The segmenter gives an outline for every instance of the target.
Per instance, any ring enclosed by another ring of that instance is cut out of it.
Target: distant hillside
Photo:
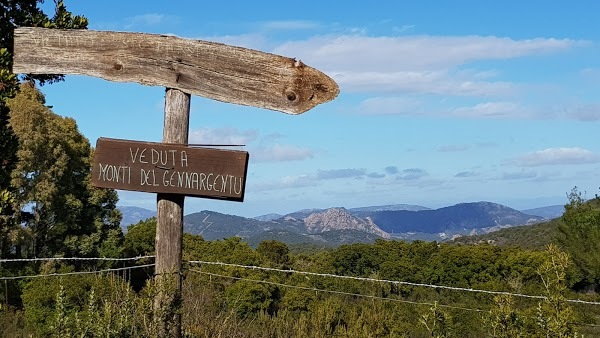
[[[564,212],[564,205],[552,205],[554,206],[549,206],[531,209],[521,210],[521,212],[522,212],[529,215],[534,215],[544,217],[548,219],[553,219],[561,216]]]
[[[284,216],[276,213],[270,213],[263,215],[254,217],[252,218],[261,221],[269,221],[278,219]]]
[[[122,214],[122,219],[120,225],[124,232],[126,232],[129,225],[134,224],[152,217],[156,217],[156,211],[151,210],[138,207],[134,206],[118,206],[118,210],[120,210]]]
[[[204,211],[184,216],[184,231],[193,234],[201,235],[208,240],[213,240],[236,236],[243,237],[243,238],[252,236],[265,231],[270,230],[273,224],[249,218],[218,213],[210,211]]]
[[[532,225],[528,225],[502,229],[498,231],[482,235],[466,236],[455,238],[452,242],[458,244],[472,244],[487,243],[502,246],[512,246],[530,249],[544,249],[546,245],[551,244],[558,233],[558,227],[561,221],[560,218]]]
[[[449,238],[458,234],[479,234],[498,230],[502,228],[535,223],[542,221],[543,217],[527,215],[516,210],[499,204],[487,202],[478,202],[474,203],[463,203],[433,210],[409,211],[387,211],[377,212],[370,215],[374,222],[383,230],[395,236],[400,236],[409,233],[440,234],[441,239]]]
[[[297,220],[301,220],[311,215],[311,214],[320,212],[327,209],[303,209],[298,211],[284,215],[283,217],[288,219],[292,218]]]
[[[202,235],[207,241],[237,236],[254,245],[265,239],[275,239],[293,245],[305,244],[317,247],[327,247],[356,242],[371,242],[379,238],[390,238],[408,240],[445,241],[459,236],[489,233],[504,228],[537,223],[546,219],[541,216],[529,215],[499,204],[487,202],[459,204],[433,210],[421,206],[402,204],[354,208],[304,209],[285,215],[271,214],[250,218],[207,211],[197,212],[184,217],[184,232]],[[155,211],[134,207],[122,207],[125,226],[155,216]]]
[[[331,209],[311,211],[305,210],[293,214],[296,218],[287,215],[275,220],[265,221],[207,211],[187,215],[184,219],[184,230],[189,233],[202,235],[205,239],[212,240],[236,236],[240,237],[252,245],[258,245],[262,240],[271,239],[279,240],[289,244],[308,244],[318,247],[329,247],[347,243],[366,242],[371,242],[379,238],[389,237],[389,235],[381,230],[369,219],[361,219],[354,216],[342,208],[331,208]],[[300,218],[303,214],[307,217]]]
[[[269,230],[256,234],[245,239],[243,239],[253,247],[257,247],[260,242],[267,240],[275,240],[286,243],[289,246],[310,246],[314,248],[330,248],[335,246],[335,244],[329,243],[323,238],[317,235],[306,234],[280,229],[278,230]]]

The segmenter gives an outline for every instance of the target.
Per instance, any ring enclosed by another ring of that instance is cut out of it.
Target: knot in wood
[[[298,97],[298,95],[293,91],[289,90],[285,92],[285,97],[286,97],[288,101],[293,102],[297,101]]]

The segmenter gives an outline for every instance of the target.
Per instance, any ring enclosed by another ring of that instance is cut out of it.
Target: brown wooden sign
[[[147,192],[178,194],[191,196],[243,201],[244,195],[248,160],[249,156],[247,152],[209,148],[188,147],[181,145],[99,138],[96,145],[92,174],[92,184],[97,187]]]
[[[61,30],[28,27],[15,29],[13,73],[42,74],[75,74],[92,76],[119,82],[132,82],[178,89],[184,92],[221,101],[270,109],[293,114],[300,114],[320,104],[334,99],[340,93],[337,84],[325,74],[294,59],[249,49],[199,40],[184,39],[172,36],[150,34],[83,30]]]

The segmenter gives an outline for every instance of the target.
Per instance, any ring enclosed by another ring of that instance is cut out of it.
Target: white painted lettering
[[[186,188],[190,189],[191,187],[191,174],[189,172],[185,172],[185,184],[184,188]]]
[[[106,165],[104,168],[102,164],[103,163],[99,163],[100,170],[99,174],[98,179],[99,180],[105,181],[106,180],[102,178],[105,177],[106,169]]]
[[[110,181],[118,183],[130,183],[131,177],[131,167],[128,166],[104,165],[101,163],[99,163],[100,172],[99,173],[98,180],[106,181]]]
[[[171,154],[171,158],[173,167],[175,167],[175,162],[176,164],[175,158],[176,150],[169,150],[168,152],[172,153]]]
[[[213,190],[215,191],[219,191],[220,193],[221,189],[222,188],[217,189],[217,182],[219,178],[222,175],[216,175],[213,181]]]
[[[182,188],[183,184],[184,173],[180,172],[177,172],[178,180],[177,186]]]
[[[198,191],[199,183],[199,177],[198,173],[194,172],[193,172],[191,176],[191,187],[193,190],[194,186]]]
[[[163,186],[169,186],[169,182],[166,178],[169,172],[170,171],[166,170],[163,173],[163,177],[162,182],[163,180]]]
[[[234,191],[236,195],[241,195],[243,184],[243,178],[240,177],[239,180],[240,181],[239,186],[239,192],[237,189],[236,190],[234,185]],[[238,178],[236,176],[236,182]]]
[[[187,154],[185,150],[182,150],[180,155],[181,159],[181,167],[187,167],[188,165],[188,161]]]
[[[130,153],[130,157],[133,164],[134,162],[135,164],[139,150],[139,148],[136,148],[135,154],[134,155],[133,151],[131,147],[129,149]]]
[[[159,186],[159,185],[156,181],[156,179],[155,170],[154,169],[150,170],[150,171],[152,175],[153,180],[153,184],[151,185],[155,186]]]
[[[221,190],[219,191],[224,192],[226,191],[226,189],[227,179],[228,175],[222,175],[221,178],[222,179],[221,186]]]
[[[207,177],[207,183],[207,187],[210,192],[211,189],[212,191],[213,185],[208,183],[209,182],[210,182],[212,176],[214,176],[214,174],[213,173],[209,173]]]
[[[147,164],[148,162],[149,161],[145,160],[145,153],[147,149],[145,148],[144,148],[139,155],[139,162],[142,163]]]
[[[147,171],[143,169],[141,169],[140,178],[141,176],[141,181],[140,185],[144,186],[145,185],[150,185],[149,181],[150,175],[150,171]]]
[[[199,178],[200,176],[199,189],[203,190],[207,190],[206,185],[206,174],[202,173],[200,173]]]

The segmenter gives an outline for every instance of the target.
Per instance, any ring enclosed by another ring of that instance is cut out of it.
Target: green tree
[[[22,85],[18,94],[8,102],[11,112],[10,124],[19,139],[18,161],[12,173],[12,184],[16,189],[15,197],[22,216],[20,222],[33,231],[33,242],[27,249],[30,254],[38,257],[58,255],[71,256],[118,256],[122,235],[119,225],[121,217],[120,212],[116,209],[117,195],[114,190],[100,189],[93,188],[90,183],[92,150],[88,140],[80,133],[74,120],[56,115],[44,104],[44,96],[28,81]]]
[[[519,310],[515,308],[514,299],[509,295],[498,295],[493,298],[493,306],[488,315],[484,319],[484,323],[489,329],[488,333],[490,337],[506,338],[513,337],[523,337],[527,336],[524,327],[525,326],[523,315]]]
[[[290,260],[289,249],[285,243],[274,240],[264,240],[257,246],[256,252],[265,257],[268,262],[275,264],[281,267],[286,267],[290,265]]]
[[[109,275],[82,275],[63,278],[36,279],[31,281],[23,289],[23,306],[25,310],[25,331],[17,336],[54,337],[147,337],[152,336],[143,332],[143,326],[142,321],[147,318],[152,300],[151,295],[144,293],[136,294],[123,278]]]
[[[449,315],[445,312],[439,308],[437,302],[435,302],[428,312],[421,314],[419,321],[425,327],[432,337],[440,338],[445,337],[449,337],[449,326],[451,319]]]
[[[592,253],[600,253],[600,198],[597,194],[593,199],[586,201],[576,186],[568,195],[569,203],[565,206],[565,210],[558,228],[559,232],[558,241],[562,248],[570,254],[575,265],[581,273],[581,280],[584,284],[591,285],[600,283],[600,255]]]
[[[63,1],[57,1],[55,15],[50,19],[38,6],[44,0],[0,0],[0,133],[0,185],[0,189],[8,189],[10,172],[15,164],[17,145],[17,140],[8,123],[9,110],[6,104],[7,100],[13,97],[18,90],[19,85],[17,76],[12,73],[12,60],[14,37],[14,29],[18,27],[27,26],[67,29],[86,29],[88,23],[87,18],[80,16],[75,16],[67,10]],[[25,75],[25,79],[39,82],[41,85],[63,80],[62,75]]]
[[[152,217],[143,221],[141,221],[128,227],[127,232],[124,237],[123,250],[123,254],[128,257],[148,255],[153,255],[155,250],[156,224],[156,218]]]
[[[40,10],[38,6],[44,0],[0,0],[0,191],[3,205],[0,215],[0,257],[6,257],[9,247],[19,247],[26,235],[12,216],[21,211],[8,202],[15,199],[11,196],[15,190],[11,185],[11,172],[15,168],[17,160],[18,139],[9,123],[9,116],[10,110],[7,104],[8,100],[14,97],[19,88],[18,77],[12,73],[14,28],[24,26],[33,26],[50,28],[73,29],[86,29],[88,23],[87,19],[81,16],[75,16],[65,8],[63,1],[55,1],[56,5],[55,15],[51,18]],[[24,78],[30,81],[35,81],[41,84],[59,81],[64,78],[60,75],[53,75],[25,75]]]
[[[565,294],[567,290],[566,281],[566,271],[571,263],[569,255],[567,253],[560,251],[556,245],[551,244],[547,247],[548,256],[547,260],[539,267],[538,272],[544,286],[546,299],[538,304],[537,313],[537,324],[540,330],[536,335],[540,337],[576,337],[577,333],[573,324],[575,318],[575,314],[572,308],[567,304]]]

